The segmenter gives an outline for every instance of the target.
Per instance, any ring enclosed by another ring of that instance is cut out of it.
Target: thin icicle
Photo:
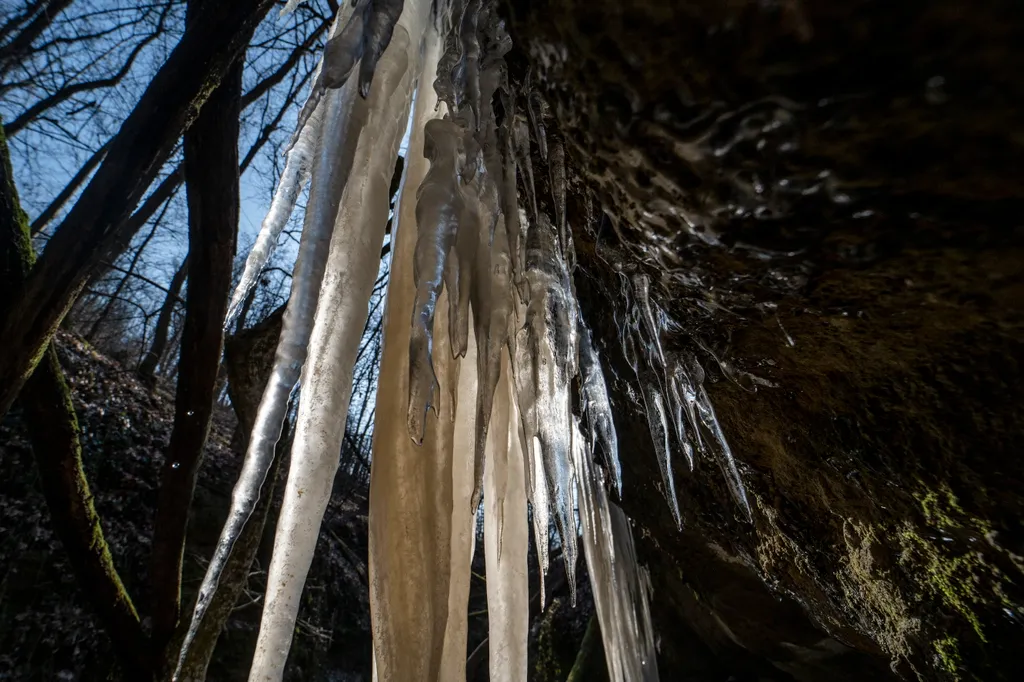
[[[579,338],[580,375],[583,398],[582,403],[582,411],[587,421],[589,436],[589,448],[594,451],[600,447],[605,465],[610,475],[616,493],[621,499],[622,491],[622,477],[618,449],[617,436],[606,384],[599,358],[594,348],[589,329],[581,322]]]
[[[427,3],[423,0],[410,0],[410,11],[403,14],[386,55],[380,60],[374,86],[368,98],[369,117],[358,141],[359,172],[347,183],[329,254],[303,377],[291,464],[275,540],[275,548],[268,575],[266,601],[249,682],[279,682],[291,642],[302,591],[337,467],[351,387],[352,368],[367,313],[367,306],[378,268],[378,258],[388,214],[389,187],[401,134],[408,114],[412,75],[424,27]]]
[[[610,682],[657,682],[658,676],[654,639],[647,599],[648,583],[644,569],[638,566],[629,523],[622,511],[608,500],[600,471],[592,467],[592,457],[575,422],[573,428],[574,440],[573,457],[579,489],[579,515],[581,521],[584,553],[592,584],[595,607],[600,624]]]
[[[488,453],[485,466],[484,521],[488,611],[495,615],[488,619],[488,635],[490,682],[525,682],[527,678],[527,647],[529,620],[529,593],[527,573],[527,553],[529,537],[527,518],[524,459],[520,441],[518,420],[509,382],[510,366],[505,354],[495,395],[490,430],[487,441]]]
[[[653,440],[662,480],[663,492],[677,526],[681,528],[682,520],[674,480],[674,472],[672,464],[672,453],[669,439],[670,435],[667,416],[662,394],[656,385],[648,381],[643,383],[641,388],[647,411],[650,432]]]

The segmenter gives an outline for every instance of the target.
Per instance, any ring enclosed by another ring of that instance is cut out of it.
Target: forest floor
[[[0,680],[106,680],[112,658],[109,644],[76,583],[59,541],[53,532],[25,428],[17,405],[0,425]],[[174,405],[173,386],[161,385],[152,391],[136,379],[134,371],[103,355],[75,335],[59,334],[58,353],[72,390],[80,427],[84,466],[116,567],[141,614],[148,613],[146,580],[161,468],[173,421]],[[355,680],[369,674],[369,616],[366,592],[366,529],[365,500],[358,490],[346,499],[334,499],[306,590],[288,677],[295,679]],[[241,465],[241,454],[231,445],[237,421],[231,407],[216,407],[191,511],[183,580],[186,600],[196,588],[225,517],[231,491]],[[227,626],[211,664],[209,680],[245,680],[257,629],[267,559],[272,545],[272,532],[267,532],[251,574],[249,587]]]

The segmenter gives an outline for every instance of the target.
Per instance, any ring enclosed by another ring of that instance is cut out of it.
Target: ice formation
[[[468,596],[477,514],[483,512],[491,680],[525,681],[529,607],[527,552],[532,518],[543,592],[554,522],[573,600],[579,549],[586,559],[612,681],[647,682],[658,679],[644,570],[636,562],[628,519],[609,499],[607,489],[623,494],[618,442],[601,359],[576,302],[566,149],[542,95],[525,82],[511,84],[504,59],[512,44],[493,0],[351,0],[342,5],[287,156],[286,169],[232,305],[236,309],[262,268],[308,172],[311,190],[284,328],[224,531],[200,591],[185,652],[215,590],[225,562],[256,501],[282,428],[288,397],[302,378],[291,462],[268,577],[267,594],[250,681],[281,680],[305,578],[337,468],[356,355],[388,214],[388,188],[398,144],[415,93],[408,155],[394,217],[392,268],[387,294],[370,485],[370,585],[374,679],[390,682],[465,680]],[[739,505],[750,515],[742,479],[703,386],[704,373],[696,359],[664,347],[663,335],[671,321],[652,298],[650,278],[622,275],[626,312],[620,326],[622,349],[640,387],[671,513],[682,524],[674,480],[673,455],[678,449],[693,469],[695,452],[709,453],[718,462]]]

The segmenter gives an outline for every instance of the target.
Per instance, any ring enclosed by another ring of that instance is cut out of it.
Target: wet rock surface
[[[522,54],[509,56],[513,78],[530,79],[551,104],[551,133],[565,138],[570,168],[569,219],[580,265],[574,276],[581,307],[608,371],[623,458],[624,508],[635,520],[640,552],[651,568],[664,679],[683,679],[699,663],[739,676],[808,680],[1016,678],[1022,627],[1024,464],[1018,455],[1022,405],[1020,358],[1024,358],[1024,259],[1022,138],[1024,127],[1024,16],[1013,2],[747,2],[566,1],[508,3],[511,32]],[[623,275],[650,275],[653,300],[673,323],[662,340],[668,353],[697,358],[707,373],[705,384],[748,490],[754,522],[746,523],[715,463],[699,457],[693,474],[675,465],[684,530],[678,531],[665,500],[646,418],[618,339]]]

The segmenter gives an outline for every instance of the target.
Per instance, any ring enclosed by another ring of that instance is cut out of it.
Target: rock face
[[[624,465],[624,507],[635,520],[641,556],[652,568],[655,626],[660,631],[663,679],[721,679],[720,674],[802,680],[925,679],[1016,679],[1024,619],[1024,465],[1018,438],[1024,418],[1020,361],[1024,358],[1024,162],[1024,13],[1010,0],[904,2],[796,0],[512,0],[506,7],[522,64],[511,59],[513,76],[529,73],[552,107],[552,134],[564,136],[570,163],[569,220],[576,240],[578,294],[609,373]],[[621,353],[615,319],[624,306],[619,274],[648,273],[655,301],[677,325],[663,341],[669,351],[696,355],[707,372],[707,389],[749,491],[754,522],[743,520],[713,462],[699,460],[693,475],[676,466],[684,530],[678,531],[660,492],[660,477],[644,414],[629,386],[632,374]],[[588,197],[603,207],[608,219],[590,220]]]

